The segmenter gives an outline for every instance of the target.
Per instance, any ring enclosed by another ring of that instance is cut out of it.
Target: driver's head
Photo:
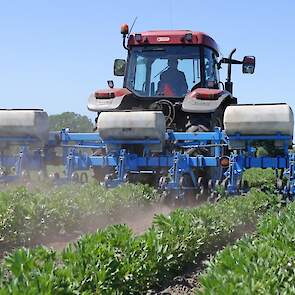
[[[168,61],[168,65],[170,68],[177,69],[178,64],[178,60],[175,58],[170,58]]]

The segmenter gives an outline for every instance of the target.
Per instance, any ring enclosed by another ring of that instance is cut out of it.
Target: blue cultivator
[[[230,194],[234,194],[238,193],[242,184],[242,177],[244,170],[252,168],[268,168],[275,169],[277,178],[277,185],[280,190],[282,190],[282,178],[281,180],[282,172],[280,175],[279,171],[286,171],[285,174],[291,169],[291,158],[295,156],[291,151],[289,154],[289,146],[293,136],[285,136],[278,133],[275,135],[266,135],[262,136],[258,135],[244,136],[238,134],[228,137],[229,143],[240,142],[238,143],[243,143],[244,148],[237,151],[232,152],[230,156],[229,167],[226,173],[226,176],[228,180],[227,185],[227,192]],[[280,145],[277,154],[275,151],[273,156],[256,156],[257,151],[256,146],[260,141],[261,145],[270,142],[275,142]],[[285,194],[289,194],[286,190]]]
[[[57,143],[55,139],[56,133],[51,133],[50,135],[51,139],[44,145],[40,146],[41,144],[39,140],[35,137],[29,137],[31,136],[9,138],[5,137],[0,137],[0,144],[5,142],[5,147],[1,147],[0,162],[0,183],[7,183],[22,180],[28,180],[30,177],[30,172],[36,171],[40,180],[47,177],[47,165],[63,165],[67,155],[67,149],[63,148],[63,156],[61,157],[56,156]]]
[[[295,154],[289,151],[293,136],[280,133],[265,135],[252,134],[248,135],[218,128],[210,132],[183,132],[165,131],[165,127],[147,127],[149,132],[154,131],[148,136],[142,135],[142,131],[133,134],[134,129],[125,126],[130,118],[126,116],[123,121],[120,133],[115,125],[110,131],[101,124],[96,133],[71,133],[68,129],[64,129],[60,132],[47,132],[43,139],[43,133],[23,136],[0,136],[1,151],[0,160],[1,171],[0,182],[5,183],[29,178],[30,172],[37,171],[40,178],[47,177],[47,165],[64,165],[64,177],[55,172],[53,180],[56,184],[75,182],[83,183],[88,181],[87,171],[92,170],[97,180],[109,188],[115,187],[126,182],[135,183],[139,182],[151,184],[163,192],[167,199],[190,201],[205,197],[213,200],[219,197],[219,188],[229,195],[235,195],[245,191],[247,187],[243,181],[243,173],[246,169],[255,168],[270,168],[275,169],[277,177],[277,189],[291,200],[295,195]],[[272,146],[271,150],[268,156],[257,156],[257,150],[258,146]]]
[[[78,179],[77,172],[87,170],[91,168],[102,172],[108,170],[108,172],[102,180],[107,187],[114,187],[127,181],[136,182],[141,182],[146,179],[156,185],[160,190],[173,193],[177,198],[183,197],[186,191],[192,190],[205,192],[208,187],[208,182],[215,183],[222,178],[224,168],[220,166],[220,160],[224,153],[224,149],[227,145],[227,140],[225,134],[218,128],[213,132],[188,133],[172,132],[166,132],[164,148],[162,152],[155,153],[150,150],[149,146],[160,144],[159,139],[139,140],[115,140],[103,141],[98,133],[85,134],[81,133],[72,133],[65,131],[61,132],[60,137],[61,146],[69,148],[69,152],[66,163],[66,180],[72,181]],[[206,151],[211,154],[207,156],[199,154],[195,155],[190,155],[188,151],[193,149]],[[98,155],[82,152],[88,149],[94,150],[99,149],[100,154]],[[204,174],[204,169],[210,169],[210,173]],[[108,146],[112,146],[112,152],[108,151]],[[140,153],[133,152],[135,150],[140,151]],[[123,144],[125,148],[121,148]]]
[[[242,136],[238,134],[229,137],[217,127],[214,132],[185,133],[173,132],[166,132],[166,148],[164,153],[153,154],[147,148],[142,156],[128,151],[128,146],[156,144],[158,140],[132,141],[128,142],[112,141],[103,142],[98,133],[94,134],[72,133],[65,131],[61,132],[61,145],[70,148],[65,167],[67,181],[75,181],[79,179],[76,173],[94,168],[99,169],[109,169],[103,181],[107,187],[114,187],[128,181],[142,181],[144,174],[153,178],[159,189],[178,198],[185,198],[187,192],[191,196],[192,192],[197,196],[208,196],[213,200],[217,195],[217,186],[222,186],[229,195],[235,195],[246,189],[242,181],[243,172],[247,169],[254,168],[271,168],[276,170],[278,189],[291,199],[295,194],[295,161],[294,154],[288,151],[291,137],[278,134],[274,136]],[[255,146],[268,141],[280,143],[279,154],[274,156],[257,156]],[[229,156],[225,155],[226,149],[237,140],[245,145],[245,148],[231,152]],[[203,154],[191,155],[187,151],[191,149],[202,151],[210,149],[211,154],[207,156]],[[91,155],[82,152],[87,149],[101,149],[101,155]],[[108,154],[107,149],[108,144],[117,145],[118,149]],[[281,178],[283,174],[278,172],[283,170],[287,180],[287,185],[283,188]],[[125,149],[119,148],[123,144],[125,145]]]

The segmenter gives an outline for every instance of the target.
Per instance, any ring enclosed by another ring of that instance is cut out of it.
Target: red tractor
[[[199,32],[193,32],[188,30],[150,31],[139,33],[129,33],[128,25],[122,25],[121,30],[123,37],[123,46],[128,52],[127,62],[121,59],[116,59],[114,63],[114,76],[124,76],[123,88],[114,88],[113,81],[108,81],[109,89],[105,90],[98,90],[89,97],[88,109],[97,113],[117,111],[160,110],[164,113],[166,121],[166,127],[178,131],[187,131],[191,132],[212,130],[215,126],[223,128],[223,115],[227,106],[237,103],[237,99],[233,96],[233,84],[231,80],[231,64],[242,64],[243,73],[253,74],[255,66],[255,57],[246,55],[242,61],[232,59],[235,48],[227,58],[219,58],[220,54],[216,43],[209,35]],[[220,82],[219,73],[222,64],[229,64],[226,83]]]

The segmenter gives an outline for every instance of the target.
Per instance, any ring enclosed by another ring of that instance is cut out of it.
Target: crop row
[[[226,248],[222,251],[210,262],[207,270],[200,280],[202,286],[200,290],[200,294],[295,294],[295,243],[295,229],[294,225],[295,207],[294,202],[283,210],[276,213],[271,213],[262,218],[257,227],[257,234],[245,237],[239,241],[233,246]]]
[[[166,282],[182,271],[185,266],[198,263],[200,256],[226,241],[235,229],[241,225],[255,222],[258,216],[277,204],[277,197],[253,189],[246,197],[240,197],[223,200],[214,205],[206,204],[194,209],[178,209],[167,217],[160,215],[155,217],[153,226],[141,236],[135,236],[127,226],[123,225],[111,226],[104,230],[99,230],[94,234],[85,235],[77,242],[70,245],[61,253],[41,247],[33,249],[19,249],[5,258],[1,267],[0,294],[102,294],[141,294]]]
[[[49,185],[42,191],[30,190],[23,188],[16,188],[6,191],[0,192],[0,248],[5,249],[7,245],[11,246],[24,245],[32,245],[36,242],[41,242],[49,236],[55,236],[85,231],[85,225],[93,223],[101,217],[105,216],[112,217],[115,224],[118,211],[130,208],[139,208],[159,199],[159,195],[152,188],[141,185],[127,185],[119,187],[115,189],[108,190],[93,183],[81,186],[77,185],[69,185],[51,189]],[[271,169],[270,171],[255,169],[257,170],[248,171],[245,175],[248,182],[252,187],[258,187],[269,186],[273,181],[274,175]]]
[[[5,245],[33,245],[35,240],[40,240],[40,237],[45,237],[50,234],[55,235],[69,233],[79,230],[83,225],[84,221],[89,222],[103,216],[111,216],[116,217],[116,211],[132,207],[138,208],[156,200],[158,196],[154,189],[141,185],[127,185],[112,190],[108,190],[104,187],[93,184],[89,184],[81,186],[74,185],[57,188],[43,192],[31,192],[25,188],[21,188],[0,192],[0,247],[5,248]]]

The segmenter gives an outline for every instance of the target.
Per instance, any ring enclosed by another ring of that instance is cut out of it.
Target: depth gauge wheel
[[[183,202],[185,206],[191,206],[195,205],[196,201],[195,196],[195,189],[194,184],[190,175],[189,174],[185,174],[180,177],[180,183],[181,193],[183,196]]]
[[[100,183],[105,181],[105,177],[107,174],[111,174],[112,172],[111,168],[107,167],[94,167],[92,168],[93,174],[93,178]]]
[[[196,200],[199,202],[203,202],[207,201],[208,194],[209,196],[211,192],[208,186],[210,183],[206,177],[201,176],[201,177],[198,178],[197,189]]]

